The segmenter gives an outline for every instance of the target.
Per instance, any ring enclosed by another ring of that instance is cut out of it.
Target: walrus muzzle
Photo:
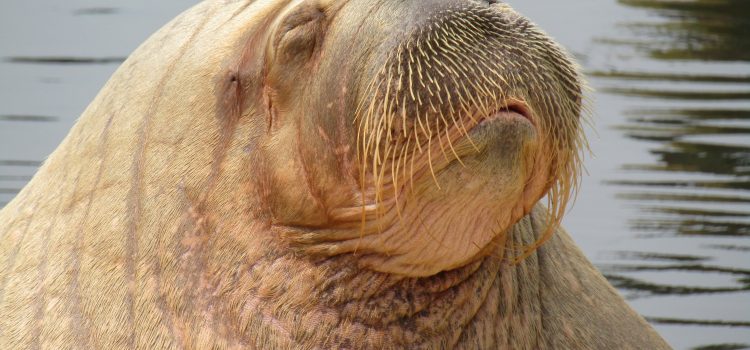
[[[362,263],[381,271],[426,275],[460,266],[504,245],[504,233],[547,193],[550,211],[547,236],[529,247],[515,247],[511,253],[523,258],[549,236],[559,222],[578,178],[580,153],[585,143],[581,130],[582,81],[567,54],[527,20],[503,4],[434,1],[424,5],[410,2],[398,5],[408,8],[396,11],[386,7],[374,7],[356,30],[327,32],[322,40],[335,43],[325,47],[325,56],[312,55],[316,65],[327,72],[319,86],[325,97],[338,94],[335,90],[346,85],[345,120],[356,127],[356,163],[362,200],[358,214],[353,210],[327,220],[325,234],[308,233],[287,236],[303,245],[307,252],[327,254],[360,252],[369,256]],[[340,227],[350,228],[353,221],[359,221],[360,229],[330,233]],[[380,21],[397,24],[383,28]],[[333,57],[347,57],[346,64]],[[277,50],[284,51],[283,38]]]

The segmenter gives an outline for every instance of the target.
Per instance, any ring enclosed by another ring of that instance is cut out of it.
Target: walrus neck
[[[518,265],[513,265],[496,254],[490,254],[454,269],[423,277],[381,272],[361,266],[360,261],[367,255],[350,253],[333,256],[308,255],[290,247],[285,241],[267,231],[258,235],[244,236],[239,232],[222,235],[236,239],[264,239],[249,252],[236,242],[224,248],[243,250],[244,254],[222,254],[234,259],[226,259],[216,268],[222,272],[207,280],[205,293],[198,291],[190,298],[208,301],[201,307],[205,312],[209,331],[217,336],[260,348],[322,348],[364,348],[385,349],[408,348],[496,348],[498,344],[519,344],[540,338],[542,330],[538,264],[536,259],[528,259]],[[536,240],[544,212],[539,208],[509,229],[507,247],[523,247]],[[496,253],[505,249],[498,247]]]
[[[251,307],[244,307],[246,314],[241,316],[256,320],[256,333],[266,339],[259,339],[259,344],[272,348],[318,347],[323,348],[402,348],[420,345],[430,348],[447,348],[460,343],[467,326],[489,322],[495,317],[486,313],[498,312],[496,307],[482,310],[485,315],[477,317],[490,292],[497,288],[496,279],[502,262],[489,257],[454,270],[423,278],[412,278],[360,269],[356,263],[357,257],[351,255],[326,259],[318,262],[289,255],[284,258],[255,264],[253,273],[263,277],[250,293]],[[286,278],[271,278],[281,274]]]

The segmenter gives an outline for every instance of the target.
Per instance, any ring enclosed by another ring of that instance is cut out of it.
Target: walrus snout
[[[373,208],[395,208],[391,217],[405,217],[426,222],[417,235],[436,238],[449,244],[431,246],[437,251],[427,258],[418,254],[426,245],[386,247],[403,255],[398,259],[384,259],[371,266],[382,271],[422,274],[456,266],[481,255],[484,250],[502,240],[502,233],[529,212],[535,203],[548,193],[551,231],[561,217],[565,204],[575,188],[584,136],[581,131],[581,107],[583,83],[576,66],[566,52],[530,21],[504,3],[496,1],[468,1],[427,0],[396,2],[374,9],[370,17],[363,19],[362,30],[383,30],[382,22],[398,22],[383,32],[384,40],[365,47],[368,59],[360,61],[366,68],[354,71],[374,72],[360,81],[358,106],[354,118],[357,129],[357,149],[363,188],[374,188]],[[466,219],[476,228],[470,236],[462,238],[457,233],[435,229],[442,224]],[[415,234],[400,232],[398,221],[387,218],[382,227],[394,226],[383,237]],[[407,271],[384,263],[401,259],[412,265]],[[368,246],[369,251],[386,251],[383,247]],[[411,202],[402,205],[399,199],[407,197]],[[463,213],[458,207],[474,209]],[[432,217],[438,213],[448,213],[441,217]]]
[[[487,117],[504,107],[508,100],[518,100],[525,108],[552,123],[571,118],[577,120],[580,112],[581,81],[573,63],[561,49],[527,19],[503,3],[495,2],[430,2],[439,4],[422,14],[415,14],[415,24],[407,29],[397,44],[386,46],[387,59],[380,71],[379,81],[374,84],[380,90],[377,98],[386,100],[393,113],[407,116],[407,125],[400,125],[409,129],[408,121],[437,123],[436,128],[449,127],[453,119],[471,124]],[[451,122],[441,126],[441,121],[434,119],[444,119]]]
[[[387,125],[392,131],[381,135],[397,135],[395,142],[418,144],[434,140],[449,144],[467,135],[467,132],[508,107],[509,101],[521,109],[520,113],[540,131],[541,136],[551,139],[561,138],[563,143],[554,142],[568,150],[575,148],[579,125],[582,83],[574,65],[565,52],[528,20],[504,3],[480,1],[449,2],[436,0],[413,5],[426,11],[412,14],[416,23],[404,29],[404,33],[396,43],[386,43],[383,48],[387,57],[374,82],[369,83],[362,105],[373,105],[372,120],[361,118],[367,124],[364,129],[371,130],[370,125]],[[382,118],[388,121],[381,124],[376,120]],[[496,133],[495,137],[502,138],[504,133]]]

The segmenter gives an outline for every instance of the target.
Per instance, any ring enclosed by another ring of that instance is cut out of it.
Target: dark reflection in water
[[[697,100],[743,100],[750,99],[750,92],[742,91],[720,92],[686,91],[647,89],[638,89],[634,88],[630,89],[624,88],[606,88],[601,91],[630,96],[663,99]]]
[[[119,11],[117,8],[109,7],[92,7],[88,8],[84,8],[76,10],[72,13],[75,15],[108,15],[115,14]]]
[[[642,262],[641,264],[624,264],[600,265],[599,267],[608,272],[606,276],[615,287],[625,290],[634,291],[628,296],[632,298],[653,295],[683,295],[750,291],[750,270],[738,268],[733,268],[711,265],[708,257],[664,253],[622,252],[614,252],[613,258],[626,261],[630,260]],[[738,286],[733,287],[675,286],[648,282],[634,278],[625,277],[616,273],[637,272],[652,272],[655,271],[667,272],[674,271],[719,274],[727,275],[736,280]],[[716,325],[731,324],[737,326],[743,326],[750,325],[750,322],[738,321],[710,321],[710,323]],[[685,324],[696,324],[697,320],[681,320]],[[656,262],[661,264],[648,264]],[[665,318],[652,318],[656,319],[667,319]],[[705,323],[709,321],[700,321]]]
[[[28,115],[0,115],[0,121],[5,121],[28,122],[54,122],[59,120],[55,117],[44,116]]]
[[[4,207],[21,189],[27,182],[31,180],[33,174],[41,164],[41,162],[24,160],[4,160],[0,159],[0,208]]]
[[[91,64],[120,64],[127,58],[123,57],[57,57],[53,56],[49,57],[31,57],[19,56],[17,57],[8,57],[6,60],[12,63],[44,64],[82,64],[86,65]]]
[[[621,275],[608,274],[605,275],[608,279],[615,287],[628,290],[636,290],[641,293],[630,294],[630,298],[641,297],[652,295],[684,295],[714,293],[746,291],[750,290],[750,285],[748,285],[746,279],[737,279],[745,282],[744,285],[739,287],[712,287],[690,286],[677,286],[660,284],[647,282],[634,278],[625,277]],[[685,265],[663,266],[658,267],[645,265],[643,266],[629,266],[627,269],[620,266],[608,268],[611,270],[623,272],[632,271],[686,271],[706,273],[735,273],[747,276],[747,271],[742,271],[736,272],[732,271],[728,272],[720,268],[712,268],[699,265]],[[750,322],[738,321],[721,321],[715,323],[732,324],[750,324]],[[690,320],[684,320],[685,324],[691,322]]]
[[[31,167],[37,167],[41,165],[41,162],[37,161],[17,160],[0,160],[0,166],[10,166]]]
[[[750,252],[750,246],[725,245],[717,244],[713,244],[715,245],[708,245],[705,247],[715,249],[720,249],[730,251],[735,250],[733,251]]]
[[[657,201],[661,200],[687,203],[692,202],[732,203],[745,204],[750,204],[750,198],[744,197],[720,196],[703,195],[681,194],[659,193],[647,193],[624,193],[618,194],[619,198],[637,201]]]
[[[750,83],[750,76],[743,76],[703,75],[677,74],[645,72],[633,72],[611,71],[594,71],[586,73],[588,76],[602,78],[614,78],[624,80],[651,81],[664,81],[687,82],[714,82],[737,83]]]
[[[747,349],[747,345],[743,344],[736,344],[730,343],[728,344],[719,344],[706,346],[702,346],[693,348],[693,350],[732,350]]]
[[[719,344],[704,346],[694,347],[693,350],[734,350],[747,349],[747,345],[743,344],[725,343],[727,344]]]
[[[619,0],[620,3],[628,6],[648,9],[671,20],[666,22],[654,23],[630,23],[625,26],[639,35],[630,44],[648,52],[651,57],[658,59],[672,60],[693,59],[718,61],[750,61],[750,41],[747,36],[750,31],[750,2],[743,0],[695,0],[691,1],[679,0]]]
[[[662,239],[666,237],[709,237],[734,239],[730,243],[705,245],[704,249],[738,252],[750,252],[750,242],[745,241],[750,235],[750,74],[714,69],[713,62],[750,62],[750,0],[617,0],[620,4],[657,14],[657,20],[649,22],[641,20],[618,24],[628,32],[625,38],[596,40],[599,44],[627,47],[655,61],[654,65],[668,71],[646,72],[618,69],[594,71],[590,73],[606,85],[598,90],[633,103],[624,111],[625,122],[617,128],[628,138],[645,142],[652,157],[644,162],[624,164],[624,178],[605,181],[620,189],[619,197],[640,208],[642,215],[629,219],[631,229],[648,239]],[[702,256],[693,251],[686,254],[667,252],[616,252],[612,258],[616,263],[600,265],[610,282],[632,299],[669,295],[696,298],[700,295],[730,296],[741,295],[747,303],[750,289],[750,270],[715,261],[721,254]],[[750,319],[704,319],[645,315],[656,325],[750,328]],[[661,280],[677,273],[724,281],[719,285],[709,283],[679,284]],[[745,349],[749,344],[726,343],[692,347],[694,349]],[[675,61],[673,66],[663,64]]]
[[[26,182],[30,181],[32,177],[30,176],[22,176],[4,175],[0,175],[0,181],[22,181]]]
[[[698,179],[673,180],[669,179],[625,180],[611,181],[612,184],[623,185],[649,192],[640,195],[631,193],[629,197],[644,200],[662,200],[680,204],[681,200],[696,201],[727,201],[747,202],[750,189],[750,146],[722,142],[722,135],[737,135],[750,140],[750,109],[695,108],[635,108],[628,111],[628,123],[620,127],[627,137],[660,143],[650,151],[657,163],[627,164],[624,169],[651,172],[667,172],[717,175]],[[650,9],[669,19],[658,24],[642,23],[627,23],[626,27],[631,28],[635,37],[660,48],[655,57],[662,60],[750,60],[750,41],[747,36],[750,31],[750,1],[717,0],[673,1],[619,0],[624,5]],[[698,74],[619,72],[606,73],[596,72],[594,76],[616,80],[628,79],[644,82],[664,82],[677,81],[699,83],[713,83],[709,92],[707,85],[672,87],[661,83],[658,87],[605,87],[603,92],[625,96],[661,100],[684,99],[694,103],[711,104],[728,100],[750,101],[750,76]],[[706,234],[750,235],[750,221],[728,221],[721,219],[728,217],[747,218],[750,214],[747,206],[738,211],[644,206],[648,213],[672,214],[673,219],[654,223],[654,227],[675,229],[675,233],[694,234],[701,231],[694,229],[704,224]],[[661,197],[653,190],[667,190],[672,188],[734,190],[729,198],[713,196],[666,195]],[[682,219],[688,230],[679,229],[675,223]],[[700,141],[693,141],[687,136],[708,136]],[[635,228],[644,228],[644,220],[637,220]],[[655,26],[664,30],[652,31]],[[744,83],[739,86],[731,83]]]
[[[750,322],[740,322],[722,321],[700,320],[686,320],[682,319],[662,318],[650,317],[646,319],[650,322],[661,324],[688,325],[716,326],[741,327],[750,327]],[[746,348],[746,345],[742,345],[741,349]]]

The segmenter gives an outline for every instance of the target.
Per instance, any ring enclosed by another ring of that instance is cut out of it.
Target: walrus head
[[[92,213],[119,213],[107,231],[91,228],[100,237],[157,237],[168,242],[165,230],[176,236],[197,234],[245,242],[254,255],[269,251],[312,259],[352,258],[363,268],[411,277],[430,276],[490,256],[518,258],[535,247],[515,247],[506,241],[507,232],[546,194],[549,201],[548,234],[554,230],[576,183],[581,145],[581,80],[572,61],[551,39],[504,3],[467,0],[374,1],[357,0],[261,0],[230,3],[204,2],[171,22],[135,51],[114,75],[28,188],[45,187],[60,173],[80,173],[81,183],[90,185]],[[71,207],[81,199],[74,191],[64,202]],[[26,189],[18,198],[31,196]]]
[[[258,77],[240,79],[240,87],[247,80],[254,82],[267,130],[262,142],[266,177],[254,187],[265,192],[267,214],[287,241],[309,253],[327,255],[358,254],[363,265],[379,271],[418,276],[455,268],[487,254],[503,255],[504,233],[547,193],[550,204],[550,232],[561,216],[577,178],[582,140],[580,124],[582,83],[571,60],[551,39],[505,4],[494,1],[385,1],[365,2],[355,1],[290,1],[277,8],[265,31],[253,33],[248,49],[264,45]]]

